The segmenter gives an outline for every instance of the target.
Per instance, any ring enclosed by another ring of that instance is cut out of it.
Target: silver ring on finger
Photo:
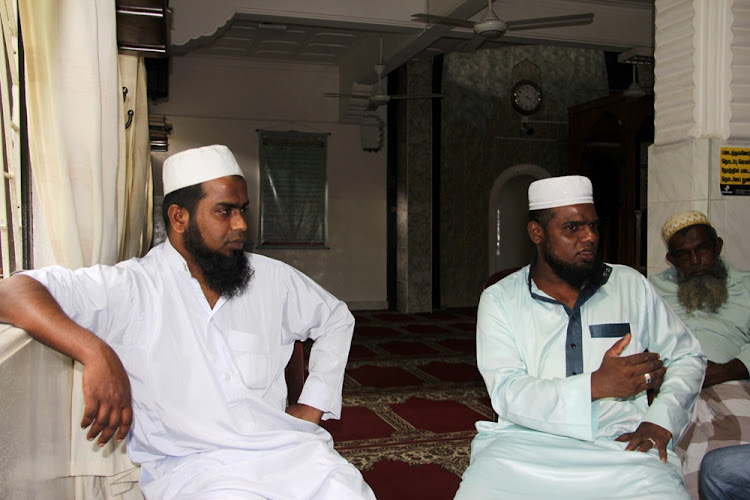
[[[656,442],[653,438],[650,437],[646,439],[652,443],[652,447],[656,448],[657,447],[657,443]]]
[[[645,373],[644,378],[645,376],[645,379],[646,385],[650,385],[652,381],[651,375],[649,373]]]

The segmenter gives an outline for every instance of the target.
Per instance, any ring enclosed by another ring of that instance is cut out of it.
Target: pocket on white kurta
[[[249,388],[255,389],[268,387],[270,375],[269,346],[267,337],[257,333],[232,330],[226,335],[226,341],[244,384]]]

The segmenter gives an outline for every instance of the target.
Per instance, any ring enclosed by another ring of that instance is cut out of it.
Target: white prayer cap
[[[687,227],[699,224],[708,226],[712,226],[707,216],[703,212],[692,210],[684,211],[674,215],[665,222],[662,228],[662,236],[667,245],[675,233]]]
[[[244,176],[234,156],[225,145],[213,145],[183,151],[171,156],[164,161],[162,172],[164,196],[179,189],[222,177],[235,175]]]
[[[528,190],[529,206],[529,210],[538,210],[578,204],[593,204],[593,193],[591,181],[587,177],[574,175],[572,176],[552,177],[535,181],[531,183]]]

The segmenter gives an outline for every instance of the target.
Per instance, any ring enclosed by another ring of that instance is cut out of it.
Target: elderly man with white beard
[[[668,250],[666,258],[674,267],[650,278],[656,289],[699,341],[708,361],[702,393],[694,411],[691,423],[677,447],[677,452],[683,457],[683,469],[688,490],[694,498],[698,497],[698,473],[703,456],[709,451],[717,448],[750,442],[750,384],[748,370],[750,366],[750,272],[740,271],[720,257],[723,243],[705,214],[697,211],[685,211],[668,218],[662,229],[662,235]]]

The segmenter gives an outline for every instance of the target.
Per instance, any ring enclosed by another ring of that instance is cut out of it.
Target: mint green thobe
[[[750,371],[750,272],[738,270],[724,260],[728,273],[727,285],[728,291],[728,301],[715,313],[701,311],[687,312],[677,297],[677,273],[674,267],[650,278],[653,285],[673,310],[682,320],[699,341],[704,352],[709,360],[718,363],[725,363],[737,357]]]
[[[669,463],[661,462],[655,449],[646,453],[623,451],[627,444],[614,441],[616,437],[635,430],[642,421],[654,422],[672,432],[674,444],[687,424],[703,380],[705,363],[699,344],[641,274],[626,266],[604,266],[601,286],[583,290],[573,310],[540,291],[529,277],[530,265],[485,290],[479,302],[477,329],[478,367],[483,376],[499,422],[477,422],[478,434],[472,444],[471,464],[463,476],[457,499],[471,500],[499,498],[686,498],[678,457],[669,449]],[[648,351],[658,352],[668,369],[659,395],[649,407],[645,391],[629,398],[607,398],[591,402],[591,373],[599,368],[605,352],[628,331],[633,335],[622,356]]]

